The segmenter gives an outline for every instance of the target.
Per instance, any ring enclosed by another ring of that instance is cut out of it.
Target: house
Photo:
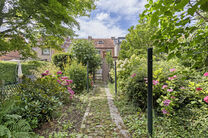
[[[110,51],[112,55],[112,57],[118,57],[118,56],[120,49],[120,45],[123,39],[124,41],[125,37],[121,37],[115,38],[116,37],[106,38],[92,38],[92,36],[88,36],[88,37],[87,41],[88,40],[93,42],[95,47],[98,51],[98,52],[101,56],[101,58],[105,58],[106,53]],[[66,38],[64,43],[62,47],[66,53],[70,48],[70,44],[72,43],[72,41],[69,36],[68,38]]]
[[[20,60],[21,56],[18,51],[12,51],[4,55],[0,56],[0,61],[5,61],[16,60]]]
[[[103,58],[104,60],[106,53],[110,51],[112,55],[112,57],[117,58],[119,54],[120,49],[120,45],[123,39],[124,41],[125,37],[121,37],[115,38],[116,37],[106,38],[92,38],[92,36],[88,36],[87,40],[91,41],[93,42],[95,47],[98,51],[98,52],[101,56],[102,60]],[[32,49],[37,52],[37,56],[39,59],[40,60],[46,61],[50,61],[52,60],[52,56],[57,52],[53,49],[49,48],[42,48],[36,47]],[[17,51],[12,51],[7,54],[0,57],[0,60],[8,61],[9,60],[18,60],[22,57],[21,56]],[[66,52],[70,49],[70,45],[72,42],[72,41],[69,36],[68,38],[66,38],[64,43],[62,46],[63,50]]]
[[[100,69],[98,71],[97,69],[96,75],[95,75],[97,79],[102,79],[104,81],[108,81],[109,77],[109,73],[110,69],[105,59],[106,54],[107,52],[111,52],[112,57],[116,59],[117,59],[118,55],[119,55],[120,47],[121,42],[125,39],[125,37],[121,37],[115,38],[116,37],[107,38],[92,38],[92,36],[88,36],[88,38],[84,40],[92,41],[93,42],[95,47],[100,55],[102,59],[102,64]],[[62,47],[66,53],[67,51],[71,48],[70,45],[72,44],[72,40],[68,37],[65,41]]]

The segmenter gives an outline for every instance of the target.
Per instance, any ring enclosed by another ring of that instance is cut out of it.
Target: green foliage
[[[157,28],[152,25],[148,23],[143,23],[139,24],[134,27],[133,26],[127,30],[130,32],[126,35],[126,40],[121,42],[121,49],[119,55],[119,59],[121,59],[130,58],[133,54],[138,55],[146,54],[147,48],[152,47],[153,47],[153,42],[151,40],[151,36],[156,32]]]
[[[89,63],[89,72],[91,73],[97,69],[101,63],[101,59],[100,55],[97,54],[97,50],[95,48],[94,44],[91,42],[87,40],[74,40],[72,43],[72,54],[74,59],[75,57],[78,61],[79,62],[86,66],[87,64],[87,60]]]
[[[82,91],[86,88],[87,76],[87,71],[86,67],[81,64],[82,63],[77,63],[77,61],[74,61],[70,64],[72,65],[67,65],[64,70],[65,70],[64,75],[68,76],[69,78],[73,80],[72,87],[74,89],[75,93],[79,93],[84,92]]]
[[[63,37],[66,37],[74,35],[74,29],[75,27],[79,29],[79,25],[77,21],[76,22],[76,17],[81,16],[87,16],[95,7],[94,0],[83,0],[85,1],[73,0],[74,1],[68,0],[63,1],[55,0],[46,1],[36,0],[12,0],[14,1],[6,0],[1,0],[0,13],[1,16],[0,21],[0,28],[4,27],[6,29],[1,29],[0,34],[0,48],[1,54],[6,52],[15,50],[19,51],[21,55],[26,56],[33,52],[31,48],[33,47],[37,47],[37,42],[39,42],[40,44],[39,47],[46,47],[46,46],[58,48],[63,41]],[[29,41],[31,43],[27,43],[25,40]],[[10,5],[8,8],[8,4]]]
[[[18,138],[24,137],[27,138],[36,137],[32,131],[30,130],[32,130],[28,122],[22,118],[23,117],[15,113],[20,107],[19,108],[19,104],[20,100],[18,98],[14,97],[10,99],[5,101],[5,102],[0,105],[0,137],[5,138],[13,138],[11,137]]]
[[[21,98],[21,109],[20,114],[30,123],[32,128],[35,128],[42,123],[47,121],[52,117],[52,113],[61,105],[65,102],[67,102],[70,96],[66,89],[57,82],[57,78],[50,75],[49,75],[42,78],[38,78],[38,79],[34,81],[28,80],[24,80],[23,84],[20,85],[19,94]]]
[[[155,25],[158,26],[158,31],[150,38],[156,48],[158,53],[163,52],[168,53],[169,59],[176,57],[180,58],[187,61],[195,68],[199,68],[207,66],[208,52],[207,46],[208,30],[207,32],[208,26],[208,19],[207,12],[205,4],[207,8],[207,0],[192,0],[194,1],[186,0],[167,1],[159,0],[155,2],[150,0],[148,5],[146,5],[146,9],[140,17],[142,21],[144,20],[151,23],[151,25]],[[197,18],[197,22],[195,21]]]
[[[106,55],[105,60],[106,58],[106,61],[110,68],[113,68],[114,64],[113,63],[112,53],[111,52],[107,52]]]
[[[17,62],[1,61],[0,64],[0,70],[1,74],[0,75],[0,79],[5,81],[6,85],[8,83],[12,83],[16,82],[17,72]],[[32,75],[31,70],[37,69],[39,67],[44,64],[48,64],[46,62],[38,61],[28,61],[30,62],[25,62],[21,63],[22,67],[23,76],[24,75]]]
[[[59,66],[61,70],[64,70],[64,66],[67,64],[70,64],[71,56],[71,54],[67,53],[57,53],[59,54],[55,54],[53,57],[53,62],[58,68]]]
[[[40,66],[33,70],[30,70],[31,74],[32,74],[37,78],[38,78],[42,77],[41,72],[44,72],[48,70],[48,72],[49,70],[51,74],[57,74],[57,73],[60,69],[60,68],[55,66],[54,64],[50,62],[45,62],[47,63]]]

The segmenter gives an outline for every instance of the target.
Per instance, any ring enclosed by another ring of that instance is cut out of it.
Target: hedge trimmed
[[[17,62],[5,61],[0,61],[0,80],[4,80],[5,82],[5,84],[14,83],[16,82],[17,74],[17,64],[18,64]],[[28,61],[30,62],[25,62],[21,63],[22,67],[22,71],[24,75],[31,75],[31,74],[30,70],[35,69],[40,66],[44,64],[47,64],[47,62],[41,61]]]

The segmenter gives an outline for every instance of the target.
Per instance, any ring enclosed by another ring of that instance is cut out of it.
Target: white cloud
[[[101,0],[97,2],[97,8],[99,9],[106,10],[106,11],[115,13],[125,15],[133,15],[141,13],[144,9],[144,5],[147,4],[147,0]]]
[[[101,20],[99,21],[105,20],[109,18],[109,14],[107,13],[105,13],[101,12],[103,13],[99,13],[96,15],[96,19]]]
[[[127,29],[123,25],[124,22],[128,22],[128,26],[135,25],[136,25],[139,18],[138,15],[145,9],[144,6],[147,2],[147,0],[100,0],[96,2],[97,8],[94,12],[93,17],[87,19],[86,17],[79,18],[78,20],[80,24],[80,30],[76,33],[80,36],[78,37],[87,38],[87,36],[89,36],[102,38],[114,36],[116,37],[120,36],[124,36],[128,33]],[[122,26],[123,28],[120,27]]]
[[[127,34],[126,30],[123,30],[117,26],[115,21],[111,18],[109,17],[104,20],[104,21],[97,18],[91,19],[93,20],[88,20],[80,18],[78,21],[79,21],[80,25],[81,26],[79,31],[76,33],[78,34],[80,38],[88,38],[86,37],[91,36],[95,38],[109,38],[113,36],[117,37],[121,36],[125,36]],[[106,24],[105,20],[110,20],[112,21],[108,23],[110,24]]]

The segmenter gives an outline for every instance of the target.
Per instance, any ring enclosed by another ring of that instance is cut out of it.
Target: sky
[[[129,28],[134,25],[138,24],[139,16],[140,12],[141,14],[144,9],[144,5],[147,4],[147,0],[100,0],[96,2],[96,8],[93,12],[92,10],[90,17],[82,17],[77,20],[80,24],[80,30],[76,32],[79,36],[77,37],[82,38],[88,38],[86,37],[91,36],[94,38],[101,38],[120,37],[124,37],[128,32],[128,28]]]

